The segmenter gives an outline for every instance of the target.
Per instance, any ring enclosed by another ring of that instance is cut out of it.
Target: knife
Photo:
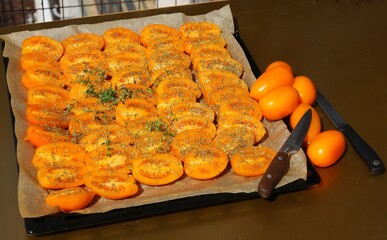
[[[328,101],[321,93],[322,92],[317,91],[317,96],[316,100],[318,104],[321,108],[326,114],[333,123],[335,127],[345,135],[348,139],[353,147],[359,154],[366,164],[369,170],[371,175],[377,175],[381,174],[385,172],[385,167],[382,161],[375,151],[364,141],[361,137],[350,125],[346,123],[342,116],[338,113]]]
[[[284,175],[288,172],[290,163],[289,162],[290,156],[295,153],[299,150],[301,146],[309,128],[312,114],[310,109],[306,111],[292,132],[279,151],[273,159],[262,177],[258,186],[258,192],[261,197],[265,198],[269,198],[272,192],[275,187],[280,181]]]

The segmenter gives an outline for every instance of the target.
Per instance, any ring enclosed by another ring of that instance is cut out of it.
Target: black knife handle
[[[289,155],[283,151],[279,151],[275,157],[274,157],[265,173],[262,177],[258,186],[258,192],[261,197],[265,198],[269,198],[271,195],[273,190],[287,172],[288,172],[289,168]]]
[[[345,134],[348,139],[353,147],[358,153],[366,164],[370,171],[371,176],[372,175],[379,175],[385,172],[385,167],[382,161],[375,151],[370,147],[352,127],[348,124],[345,125],[338,128],[338,129]]]

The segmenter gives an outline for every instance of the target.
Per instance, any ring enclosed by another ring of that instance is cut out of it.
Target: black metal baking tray
[[[60,213],[34,218],[24,218],[26,232],[31,235],[45,235],[97,226],[138,219],[154,216],[173,213],[223,204],[246,200],[260,198],[257,192],[252,193],[226,193],[202,195],[172,200],[150,204],[113,210],[103,213],[84,214],[68,213]],[[270,200],[276,199],[277,195],[296,191],[305,190],[317,186],[321,181],[320,176],[307,158],[307,180],[300,179],[273,190],[273,196]],[[250,64],[252,70],[255,76],[259,76],[261,73],[254,61],[236,28],[234,36],[243,49]],[[4,58],[4,69],[7,70],[7,59]]]

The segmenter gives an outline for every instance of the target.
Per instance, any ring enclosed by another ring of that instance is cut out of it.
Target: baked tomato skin
[[[282,86],[292,86],[294,82],[294,77],[292,72],[286,68],[282,66],[277,66],[266,71],[260,76],[257,79],[252,85],[250,91],[250,95],[254,100],[260,101],[262,97],[272,90]]]
[[[54,39],[47,36],[33,36],[24,40],[22,44],[22,54],[25,54],[33,52],[37,52],[49,55],[50,56],[54,59],[57,60],[63,55],[64,49],[63,45],[58,41]]]
[[[298,104],[299,100],[299,95],[296,89],[290,86],[283,86],[274,89],[267,93],[260,99],[259,104],[262,114],[265,118],[272,121],[279,120],[287,116],[293,112],[296,108]]]
[[[96,194],[102,197],[113,200],[122,199],[135,195],[138,191],[138,186],[133,176],[125,172],[121,171],[89,171],[85,178],[85,183],[86,187]]]
[[[332,165],[338,161],[343,154],[346,148],[346,141],[344,135],[340,131],[336,130],[327,130],[322,132],[314,138],[307,148],[307,155],[313,164],[318,167],[328,167]]]
[[[58,165],[52,164],[48,165],[38,168],[37,177],[39,183],[43,188],[50,189],[60,189],[80,186],[84,184],[84,176],[86,175],[87,171],[86,167],[85,167],[84,163],[67,161],[65,165],[62,163]]]
[[[263,175],[273,158],[275,157],[276,153],[274,150],[268,147],[260,146],[252,146],[250,147],[242,148],[235,153],[230,160],[233,171],[237,174],[241,176],[250,177]]]
[[[39,146],[51,143],[58,142],[69,142],[73,141],[73,140],[68,131],[68,130],[62,128],[45,126],[31,125],[29,125],[24,140],[31,142],[34,146],[39,147]]]
[[[54,107],[50,107],[38,105],[27,105],[26,112],[26,116],[27,120],[30,124],[37,125],[44,125],[54,127],[58,127],[67,128],[69,124],[69,117],[65,109],[62,109]]]
[[[69,164],[76,162],[84,164],[84,159],[86,155],[86,151],[82,147],[77,144],[69,142],[55,142],[57,143],[52,143],[39,146],[36,150],[32,160],[33,165],[37,168],[40,168],[50,166],[59,166]]]
[[[41,85],[39,86],[33,87],[28,90],[27,103],[29,105],[40,105],[58,108],[61,109],[66,109],[68,106],[70,102],[69,101],[69,91],[66,90],[60,87],[59,87],[52,85]]]
[[[184,171],[181,161],[176,157],[170,154],[153,154],[148,156],[144,156],[133,161],[133,166],[132,173],[134,177],[137,181],[147,185],[156,186],[161,185],[165,185],[173,182],[182,176]]]
[[[51,191],[46,197],[46,201],[47,205],[54,207],[56,206],[60,208],[64,212],[68,212],[82,209],[86,207],[94,198],[95,194],[88,189],[83,187],[73,187],[71,188],[66,188],[59,190],[55,191]]]
[[[228,164],[228,156],[224,151],[219,148],[212,146],[202,146],[198,149],[193,149],[186,154],[183,160],[184,162],[184,172],[190,177],[194,179],[202,180],[206,180],[214,178],[221,174],[226,168]]]

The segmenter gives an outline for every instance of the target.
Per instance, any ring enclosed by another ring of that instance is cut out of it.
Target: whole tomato
[[[279,120],[287,116],[293,112],[296,108],[298,104],[299,99],[299,95],[296,89],[290,86],[282,86],[277,88],[276,88],[267,93],[260,99],[259,104],[262,114],[266,119],[271,120]]]
[[[310,105],[306,103],[300,103],[292,113],[291,112],[290,119],[290,126],[291,126],[293,130],[297,124],[308,109],[311,109],[312,113],[312,117],[308,132],[304,140],[304,145],[308,145],[321,131],[321,121],[319,115],[315,109]]]
[[[310,105],[313,105],[315,101],[317,93],[315,86],[313,82],[309,77],[305,76],[296,76],[294,80],[293,87],[299,92],[300,98],[300,102],[302,103],[306,103]]]
[[[287,68],[283,66],[277,66],[267,70],[260,76],[257,79],[252,85],[250,91],[250,96],[254,99],[258,101],[267,93],[276,88],[283,86],[292,86],[294,82],[294,77],[292,71]]]
[[[322,132],[314,138],[307,148],[307,155],[313,164],[318,167],[327,167],[332,165],[339,160],[344,152],[346,147],[346,143],[344,135],[340,131],[336,130],[329,130]]]

